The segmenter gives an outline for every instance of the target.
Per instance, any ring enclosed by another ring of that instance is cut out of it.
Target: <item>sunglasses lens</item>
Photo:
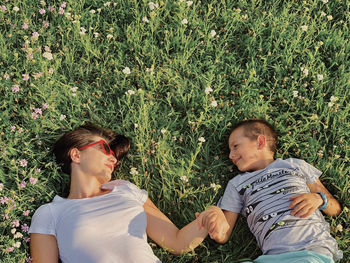
[[[113,153],[110,148],[108,144],[107,143],[103,141],[102,146],[103,144],[103,148],[106,154],[108,155],[113,154]]]

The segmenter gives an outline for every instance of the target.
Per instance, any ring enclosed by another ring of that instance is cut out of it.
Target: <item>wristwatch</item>
[[[321,197],[323,201],[322,207],[321,205],[319,208],[319,210],[324,210],[328,204],[328,200],[327,196],[323,193],[322,192],[318,192],[318,193]]]

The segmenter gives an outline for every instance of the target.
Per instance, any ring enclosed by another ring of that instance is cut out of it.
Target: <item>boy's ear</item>
[[[262,150],[266,145],[266,137],[263,135],[259,135],[257,139],[258,146],[258,150]]]
[[[69,153],[71,159],[73,163],[80,163],[80,151],[76,148],[72,148]]]

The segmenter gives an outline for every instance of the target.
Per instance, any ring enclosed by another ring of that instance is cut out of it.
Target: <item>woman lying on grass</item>
[[[33,263],[44,263],[58,262],[59,257],[63,263],[75,262],[94,263],[129,262],[160,262],[147,242],[147,235],[159,245],[172,253],[177,254],[187,252],[198,246],[207,235],[207,231],[198,228],[197,219],[187,225],[180,230],[156,207],[148,197],[146,191],[140,189],[130,182],[119,180],[117,185],[102,187],[102,185],[110,181],[114,168],[127,153],[130,146],[128,138],[92,125],[85,125],[66,133],[54,144],[54,153],[57,161],[62,167],[63,171],[71,175],[70,191],[67,199],[56,195],[51,203],[43,205],[35,212],[29,232],[31,239],[30,246]],[[227,231],[228,226],[222,226],[222,231]]]

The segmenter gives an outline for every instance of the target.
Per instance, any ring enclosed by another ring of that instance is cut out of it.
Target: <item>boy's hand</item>
[[[212,206],[207,209],[201,213],[196,213],[196,217],[198,218],[199,222],[199,230],[203,227],[207,230],[211,238],[215,240],[222,240],[225,238],[226,234],[229,229],[229,225],[223,212],[219,207],[215,206]]]
[[[305,218],[309,216],[315,211],[323,204],[323,200],[319,194],[317,193],[304,193],[306,194],[301,194],[294,196],[290,197],[291,202],[289,206],[290,209],[294,208],[290,214],[298,217]]]

